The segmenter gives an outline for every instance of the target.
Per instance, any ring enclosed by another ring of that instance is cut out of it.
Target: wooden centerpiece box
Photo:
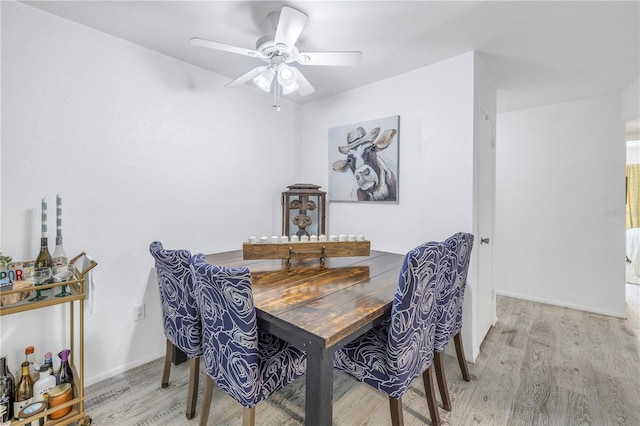
[[[248,260],[273,259],[282,259],[286,261],[289,268],[291,259],[302,259],[319,258],[323,267],[325,258],[330,257],[370,256],[370,241],[366,240],[363,241],[331,241],[297,242],[267,243],[260,242],[243,244],[243,259]]]

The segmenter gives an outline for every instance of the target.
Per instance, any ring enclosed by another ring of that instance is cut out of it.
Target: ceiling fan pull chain
[[[280,86],[281,85],[277,84],[277,78],[276,80],[276,84],[274,84],[274,103],[273,107],[279,112],[280,111],[279,100],[279,91]]]

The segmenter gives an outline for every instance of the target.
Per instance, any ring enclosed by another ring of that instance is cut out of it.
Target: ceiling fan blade
[[[268,67],[264,66],[260,66],[253,69],[225,85],[225,87],[231,88],[240,86],[256,77],[264,71]]]
[[[274,43],[277,47],[280,44],[284,45],[288,48],[292,48],[296,43],[308,19],[308,16],[302,12],[292,8],[285,6],[281,8],[280,17],[278,22],[274,39]]]
[[[190,39],[190,44],[203,47],[234,53],[254,57],[260,57],[260,53],[253,50],[235,46],[217,42],[204,39],[198,37],[194,37]]]
[[[294,67],[291,68],[295,70],[297,75],[296,82],[300,87],[296,90],[301,96],[305,96],[314,93],[315,89],[304,76],[301,71]]]
[[[339,66],[358,66],[362,61],[362,52],[356,51],[339,51],[337,52],[304,52],[297,55],[296,60],[303,65],[316,65]]]

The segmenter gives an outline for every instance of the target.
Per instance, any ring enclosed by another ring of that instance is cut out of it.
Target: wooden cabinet
[[[0,316],[10,315],[16,313],[42,310],[52,306],[67,304],[69,309],[68,321],[69,331],[69,340],[67,348],[71,351],[69,360],[74,376],[74,382],[72,400],[46,410],[25,420],[13,420],[11,426],[27,425],[38,418],[42,418],[60,409],[71,406],[71,411],[63,417],[55,420],[47,420],[44,425],[66,425],[76,422],[79,426],[90,425],[91,419],[84,411],[84,304],[86,293],[86,281],[88,272],[98,264],[83,252],[79,254],[70,260],[71,278],[65,282],[41,285],[37,287],[48,298],[38,301],[31,301],[27,298],[15,303],[0,307]],[[37,290],[35,286],[14,290],[11,285],[2,288],[0,294],[4,296],[14,293]],[[72,294],[62,297],[55,297],[65,285]],[[43,311],[43,316],[50,313]]]

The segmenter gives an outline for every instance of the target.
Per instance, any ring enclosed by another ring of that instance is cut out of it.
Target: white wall
[[[298,170],[299,180],[315,183],[328,190],[328,173],[334,173],[330,168],[327,142],[328,128],[394,115],[400,115],[399,136],[399,204],[348,203],[333,202],[328,205],[328,232],[333,233],[363,233],[372,241],[372,248],[401,253],[427,240],[443,239],[457,231],[472,231],[473,118],[471,114],[473,99],[473,53],[470,52],[432,66],[361,87],[357,89],[303,106],[301,117],[301,129],[296,161],[304,166]]]
[[[624,240],[624,202],[625,156],[624,123],[620,117],[620,96],[605,96],[502,114],[498,115],[496,189],[496,291],[502,294],[621,317],[625,317]]]
[[[623,121],[634,119],[637,119],[640,115],[640,78],[625,88],[621,93],[621,117]]]
[[[53,208],[57,192],[63,197],[63,230],[65,246],[70,256],[84,250],[96,258],[94,310],[86,316],[86,377],[90,383],[162,355],[165,349],[155,272],[148,248],[150,241],[159,240],[170,248],[183,247],[204,252],[238,249],[247,235],[280,233],[280,192],[293,182],[293,169],[272,165],[293,163],[294,126],[297,105],[284,101],[281,113],[272,111],[269,96],[251,88],[223,89],[226,79],[149,50],[18,3],[2,2],[2,113],[1,171],[2,251],[18,259],[36,258],[39,247],[39,205],[44,196]],[[11,366],[16,369],[26,345],[35,344],[37,356],[62,349],[66,328],[60,329],[59,308],[2,317],[0,353],[8,354]],[[133,322],[133,304],[146,303],[146,320]],[[55,210],[49,209],[49,240],[51,252],[55,242]]]
[[[328,191],[328,173],[335,173],[330,169],[327,137],[329,128],[394,115],[400,115],[399,136],[399,204],[382,204],[331,202],[328,207],[328,233],[362,233],[371,240],[373,249],[403,253],[425,241],[442,240],[457,232],[474,232],[474,150],[474,79],[475,53],[469,52],[446,61],[303,106],[296,156],[298,181],[316,183]],[[471,326],[475,317],[472,296],[468,296],[464,308],[465,315],[463,335],[467,359],[474,360],[483,337],[473,333]],[[477,288],[477,274],[470,273],[468,288]],[[483,94],[489,110],[495,110],[495,98],[492,102]],[[485,92],[490,92],[485,80]]]

